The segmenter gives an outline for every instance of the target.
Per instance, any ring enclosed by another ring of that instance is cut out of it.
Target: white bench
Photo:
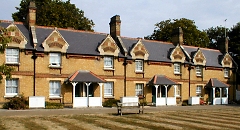
[[[143,114],[144,107],[143,103],[142,106],[139,102],[139,101],[138,97],[121,97],[120,100],[121,101],[117,103],[117,109],[118,115],[121,115],[122,117],[123,109],[134,109],[138,110],[138,113],[142,113]]]

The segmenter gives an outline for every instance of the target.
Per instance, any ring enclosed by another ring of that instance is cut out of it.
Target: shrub
[[[26,98],[22,95],[17,95],[19,96],[15,96],[9,100],[9,102],[4,103],[3,108],[6,109],[12,109],[16,110],[27,109],[28,107],[28,102],[27,98]]]
[[[65,106],[61,103],[57,103],[45,102],[45,108],[48,109],[63,109],[64,107]]]
[[[147,102],[146,99],[141,99],[139,100],[140,102],[141,107],[143,104],[143,106],[147,106]]]
[[[118,101],[119,102],[121,101],[114,99],[109,99],[104,102],[103,103],[103,107],[115,107]]]
[[[183,106],[188,106],[188,100],[183,100],[182,105]]]

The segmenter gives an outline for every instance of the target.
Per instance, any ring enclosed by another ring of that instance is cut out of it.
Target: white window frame
[[[136,83],[135,88],[135,96],[137,96],[142,95],[143,97],[143,92],[144,84],[142,83]]]
[[[7,48],[6,51],[6,63],[9,64],[19,64],[19,49],[13,48]]]
[[[224,68],[224,77],[227,78],[229,77],[229,68]]]
[[[49,56],[49,66],[52,67],[61,67],[61,53],[50,53]]]
[[[8,96],[13,96],[11,97],[18,95],[19,87],[19,80],[15,78],[11,79],[6,79],[5,84],[5,95]],[[7,92],[10,90],[12,92]]]
[[[197,66],[195,67],[196,71],[196,76],[202,76],[202,66]]]
[[[50,80],[52,81],[49,81],[49,97],[61,97],[61,81],[54,80]]]
[[[176,91],[175,95],[176,97],[180,97],[181,95],[181,85],[176,85]]]
[[[197,85],[196,88],[196,96],[202,97],[202,95],[203,85]]]
[[[135,72],[143,72],[143,60],[135,60]]]
[[[104,69],[113,69],[114,62],[113,61],[113,57],[109,56],[105,56],[104,59]]]
[[[104,83],[104,97],[113,97],[114,96],[113,91],[114,93],[114,82],[108,82]]]
[[[174,63],[174,74],[180,74],[181,72],[181,64],[179,63]]]

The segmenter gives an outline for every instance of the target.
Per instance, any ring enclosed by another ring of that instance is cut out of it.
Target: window
[[[181,96],[181,87],[182,86],[178,85],[176,87],[176,92],[175,96],[179,96],[177,97]]]
[[[202,66],[196,66],[196,76],[202,76]]]
[[[224,77],[228,78],[229,76],[229,68],[224,68]]]
[[[62,96],[61,95],[61,82],[59,81],[50,81],[49,84],[49,96],[58,97]]]
[[[107,97],[112,97],[113,95],[113,82],[106,82],[108,83],[104,83],[104,96]]]
[[[227,88],[222,88],[222,97],[227,97],[228,95],[226,94],[228,94],[227,90],[228,92]]]
[[[174,63],[174,74],[180,74],[180,63]]]
[[[197,85],[196,90],[196,96],[197,96],[201,97],[202,95],[202,90],[203,86],[201,85]]]
[[[104,68],[109,69],[113,69],[113,57],[104,57]]]
[[[14,64],[18,64],[19,62],[19,49],[12,49],[8,48],[7,50],[6,48],[6,63]]]
[[[6,79],[6,95],[10,95],[14,96],[18,94],[18,79]]]
[[[143,72],[143,61],[141,60],[135,60],[135,71],[138,72]]]
[[[143,88],[144,84],[140,83],[137,83],[135,87],[135,94],[136,96],[143,95]]]
[[[50,66],[53,67],[60,67],[61,65],[61,53],[50,53]]]

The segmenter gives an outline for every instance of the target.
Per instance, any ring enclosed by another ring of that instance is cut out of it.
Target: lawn
[[[170,129],[224,129],[240,129],[240,110],[237,108],[231,108],[227,109],[201,110],[186,110],[164,111],[154,112],[142,114],[126,114],[126,113],[122,116],[118,116],[114,114],[90,114],[68,115],[34,116],[4,116],[0,118],[0,130],[27,130],[25,129],[34,130],[71,130],[87,130],[89,129],[94,130],[109,129],[120,130],[124,129],[128,130],[133,129],[155,129],[159,130]]]

